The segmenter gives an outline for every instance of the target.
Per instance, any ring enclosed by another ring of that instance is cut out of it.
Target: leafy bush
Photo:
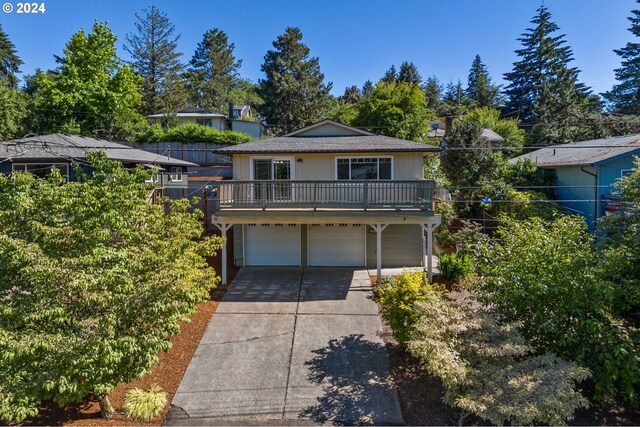
[[[76,169],[77,182],[64,183],[60,173],[41,180],[26,172],[0,176],[0,394],[0,420],[19,422],[29,415],[34,415],[40,403],[48,399],[62,406],[94,394],[99,398],[104,417],[114,412],[107,395],[116,385],[145,375],[158,360],[158,352],[170,349],[169,337],[179,332],[180,324],[195,312],[199,303],[207,300],[218,279],[206,260],[220,248],[221,238],[202,236],[201,211],[190,212],[189,200],[173,200],[166,207],[147,203],[150,187],[144,181],[154,172],[140,168],[128,172],[117,162],[107,160],[105,153],[95,152],[87,155],[94,169],[91,177]]]
[[[152,384],[149,388],[145,390],[138,388],[134,388],[128,391],[125,396],[125,401],[124,408],[127,416],[135,421],[147,421],[159,415],[167,403],[167,397],[165,392],[157,384]]]
[[[502,425],[507,422],[513,425],[527,425],[537,423],[555,425],[564,424],[578,407],[587,407],[587,401],[575,388],[576,383],[588,378],[589,371],[572,363],[561,360],[552,354],[534,355],[515,324],[502,324],[490,313],[442,298],[432,298],[416,303],[416,314],[419,318],[414,335],[408,346],[412,354],[420,359],[431,374],[441,379],[445,388],[445,402],[462,410],[460,425],[465,416],[472,413],[498,425]]]
[[[469,276],[473,273],[473,267],[472,258],[466,254],[459,255],[455,253],[449,255],[445,253],[440,255],[440,271],[445,279],[453,283],[458,283]]]
[[[208,126],[189,123],[163,130],[160,125],[153,125],[138,134],[135,138],[137,142],[171,142],[198,143],[202,142],[223,145],[236,145],[241,143],[248,142],[252,140],[250,136],[245,134],[231,131],[224,132]]]
[[[498,206],[495,213],[506,215],[514,219],[522,220],[526,220],[534,217],[538,217],[544,219],[552,219],[562,214],[567,214],[567,210],[548,199],[544,193],[536,191],[521,191],[510,189],[506,191],[505,199],[513,203],[503,203]]]
[[[637,401],[637,391],[640,386],[640,357],[634,336],[638,334],[617,315],[617,284],[598,278],[598,268],[602,255],[595,250],[593,236],[589,234],[584,220],[574,216],[563,216],[551,222],[537,218],[522,222],[506,218],[496,234],[497,240],[485,243],[480,255],[474,259],[482,275],[478,290],[480,301],[495,308],[501,320],[522,322],[522,332],[539,351],[552,352],[565,359],[574,361],[592,370],[597,400],[611,397],[622,398],[632,403]]]
[[[406,271],[382,286],[375,288],[375,294],[381,306],[382,316],[386,323],[391,327],[394,336],[402,345],[410,339],[413,332],[417,317],[414,311],[414,306],[416,302],[425,300],[441,294],[445,291],[429,284],[424,273],[420,272],[410,272]]]

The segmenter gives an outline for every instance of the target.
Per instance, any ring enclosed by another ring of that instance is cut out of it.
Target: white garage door
[[[299,225],[279,224],[249,224],[245,226],[245,237],[244,241],[245,253],[245,265],[250,266],[299,266],[301,258],[301,234]]]
[[[309,266],[364,266],[365,260],[365,240],[364,227],[361,225],[343,224],[313,224],[309,226]]]

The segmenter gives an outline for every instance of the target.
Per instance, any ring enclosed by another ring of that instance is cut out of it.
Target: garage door
[[[309,228],[309,266],[364,266],[365,258],[365,240],[364,227],[361,225],[343,224],[312,224]]]
[[[301,258],[301,243],[300,236],[301,234],[299,225],[280,224],[249,224],[245,226],[245,265],[250,266],[299,266]]]

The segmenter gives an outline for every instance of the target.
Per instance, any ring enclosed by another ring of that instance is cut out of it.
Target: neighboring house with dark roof
[[[247,105],[229,105],[229,116],[219,113],[215,113],[207,110],[195,108],[181,110],[174,114],[175,118],[179,124],[183,124],[192,123],[207,126],[222,131],[233,131],[243,133],[257,139],[266,135],[267,129],[265,124],[252,119],[251,107]],[[165,113],[148,115],[147,118],[151,124],[164,124],[172,115]]]
[[[535,162],[540,168],[554,170],[556,177],[558,202],[573,212],[580,213],[586,218],[590,228],[594,229],[596,220],[608,211],[614,211],[620,206],[616,199],[615,190],[612,185],[623,176],[631,172],[634,166],[634,156],[640,155],[640,134],[599,139],[546,147],[523,155],[510,160],[514,162],[524,159],[529,159]]]
[[[233,226],[234,261],[237,266],[353,266],[380,269],[384,267],[425,266],[431,276],[432,232],[440,223],[440,216],[433,212],[434,181],[424,179],[424,156],[440,150],[434,146],[374,134],[329,120],[326,120],[280,137],[255,141],[221,149],[219,153],[233,156],[233,180],[217,182],[217,203],[211,220],[225,234]],[[223,248],[223,281],[226,280],[226,244]]]
[[[71,182],[76,179],[73,164],[77,164],[86,170],[90,170],[90,166],[87,161],[87,153],[93,151],[103,151],[109,160],[116,160],[122,163],[124,168],[131,168],[139,165],[158,168],[159,172],[155,180],[159,190],[187,188],[188,184],[187,168],[197,166],[196,164],[172,158],[165,155],[158,155],[117,143],[88,137],[57,133],[44,135],[31,135],[15,140],[0,142],[0,173],[8,174],[17,171],[27,171],[39,176],[47,176],[54,167]]]

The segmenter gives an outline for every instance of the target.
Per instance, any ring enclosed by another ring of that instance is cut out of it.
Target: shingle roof
[[[328,136],[306,137],[277,137],[264,140],[258,140],[220,149],[217,153],[226,154],[280,153],[337,153],[360,152],[424,152],[439,151],[439,147],[380,135],[364,135],[360,136]]]
[[[490,142],[495,143],[503,142],[506,140],[494,131],[490,129],[484,128],[481,133],[481,137]],[[438,128],[428,132],[428,138],[443,138],[445,134],[445,128]],[[432,122],[437,122],[436,120]]]
[[[607,138],[550,146],[522,155],[511,160],[513,162],[527,158],[532,160],[537,163],[539,167],[548,168],[567,166],[596,166],[618,157],[633,154],[640,154],[640,134]]]
[[[88,151],[96,150],[106,152],[107,158],[127,163],[150,164],[158,165],[192,167],[196,164],[137,149],[113,142],[86,137],[57,133],[44,135],[29,136],[16,140],[0,142],[0,159],[12,158],[15,162],[32,161],[40,161],[84,159]]]

